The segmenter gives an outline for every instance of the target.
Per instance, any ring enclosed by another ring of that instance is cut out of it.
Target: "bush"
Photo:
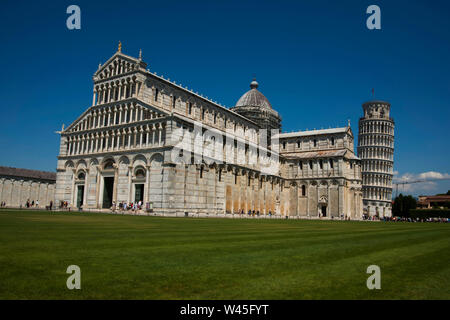
[[[450,218],[450,210],[434,209],[411,209],[409,212],[411,218],[415,219],[417,218],[421,219],[434,218]]]

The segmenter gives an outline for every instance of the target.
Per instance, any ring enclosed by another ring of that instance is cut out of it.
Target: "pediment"
[[[86,120],[88,120],[88,118],[91,114],[96,112],[100,110],[119,108],[124,106],[124,105],[136,102],[136,104],[140,106],[146,108],[143,110],[147,110],[152,113],[158,118],[167,116],[169,115],[166,111],[145,103],[140,100],[132,99],[135,101],[133,102],[129,100],[117,102],[109,106],[105,106],[100,108],[96,106],[92,106],[80,115],[72,124],[68,126],[64,132],[69,133],[75,132],[78,125],[82,123]],[[144,114],[144,120],[150,120],[152,119],[145,116]]]
[[[94,80],[102,80],[107,78],[125,73],[136,70],[140,68],[146,69],[147,64],[140,59],[135,58],[124,54],[118,51],[102,65],[99,65],[99,69],[94,73]],[[121,68],[117,66],[122,66]]]

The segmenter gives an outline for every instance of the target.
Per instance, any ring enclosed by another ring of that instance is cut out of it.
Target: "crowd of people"
[[[67,201],[60,201],[60,208],[63,209],[67,209],[69,205]]]
[[[35,200],[30,201],[30,199],[27,199],[25,206],[26,208],[39,207],[39,200],[33,201]]]
[[[260,211],[258,210],[254,211],[256,210],[248,210],[247,215],[250,216],[260,216]],[[243,209],[237,213],[239,213],[239,214],[243,215],[245,214]],[[270,213],[269,213],[270,215],[272,214]]]
[[[401,222],[441,222],[446,223],[450,222],[450,218],[435,217],[423,218],[415,218],[407,217],[409,218],[403,217],[397,217],[393,216],[395,217],[385,217],[380,220],[384,221]]]
[[[128,203],[124,201],[120,202],[119,202],[117,206],[115,202],[113,202],[112,207],[112,211],[116,211],[116,209],[117,209],[122,212],[123,211],[127,211],[131,210],[131,211],[135,212],[139,210],[142,210],[143,206],[143,202],[142,201],[134,202],[130,202]]]
[[[366,221],[373,221],[396,222],[433,222],[450,223],[450,218],[440,217],[418,218],[396,217],[398,216],[390,217],[386,217],[370,216],[364,213],[362,219]],[[118,205],[113,201],[111,209],[114,213],[118,209],[119,213],[120,212],[130,211],[135,212],[143,209],[143,201],[133,202],[128,202],[123,201],[118,203]],[[255,217],[259,217],[261,214],[259,210],[248,210],[246,214],[243,208],[236,213],[242,215],[246,215]],[[34,201],[34,200],[27,199],[25,206],[27,208],[39,207],[39,200]],[[60,201],[60,209],[70,209],[69,203],[66,201]],[[53,210],[53,201],[50,201],[49,206],[45,206],[47,210]],[[350,220],[350,217],[340,215],[341,220]],[[0,207],[6,207],[6,203],[7,202],[3,201],[0,203]],[[270,216],[274,215],[270,210],[267,215]],[[79,211],[82,210],[80,205]]]
[[[450,222],[450,218],[434,217],[426,218],[422,218],[400,217],[396,216],[390,217],[383,217],[381,218],[377,216],[369,216],[365,214],[363,216],[363,220],[377,221],[392,222],[412,222],[410,223],[419,222]]]

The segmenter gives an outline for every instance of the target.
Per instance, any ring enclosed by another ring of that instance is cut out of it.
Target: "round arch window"
[[[113,163],[112,161],[108,161],[104,166],[104,168],[105,170],[110,169],[114,169]]]
[[[145,178],[145,170],[141,168],[138,168],[135,173],[136,177],[139,178]]]
[[[84,172],[80,172],[78,175],[78,179],[80,180],[84,180],[85,178],[85,173]]]

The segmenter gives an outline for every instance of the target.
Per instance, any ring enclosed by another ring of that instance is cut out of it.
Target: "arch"
[[[134,166],[135,166],[141,163],[142,164],[145,166],[146,164],[147,166],[147,159],[144,155],[140,154],[138,154],[134,156],[132,161]]]
[[[67,160],[69,161],[66,161],[65,165],[65,169],[69,168],[73,168],[75,167],[73,161],[71,160]]]
[[[130,161],[128,157],[124,155],[120,157],[118,162],[122,165],[122,164],[129,165],[130,163]]]
[[[114,167],[115,162],[114,158],[110,157],[106,157],[108,158],[103,159],[102,164],[102,166],[104,170],[113,169]]]
[[[157,153],[150,158],[150,165],[153,167],[161,167],[163,163],[164,159],[162,155],[163,154]]]
[[[78,161],[76,165],[77,170],[83,169],[87,168],[87,165],[85,160],[82,159]]]
[[[146,177],[146,170],[142,165],[141,167],[140,165],[136,167],[133,173],[134,176],[139,179],[145,179]]]
[[[76,179],[82,181],[84,181],[86,177],[86,172],[83,170],[79,170],[76,175]]]
[[[135,157],[134,156],[133,165],[134,168],[141,167],[145,168],[147,165],[147,160],[143,155],[139,155]]]

